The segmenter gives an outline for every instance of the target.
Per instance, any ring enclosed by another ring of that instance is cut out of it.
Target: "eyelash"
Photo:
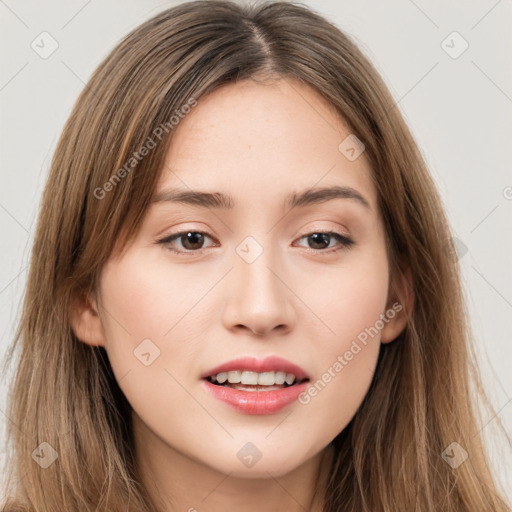
[[[328,235],[335,238],[339,244],[337,248],[319,249],[305,248],[307,252],[315,254],[322,254],[320,253],[329,254],[337,253],[340,251],[349,249],[349,248],[356,243],[351,239],[339,233],[332,231],[313,231],[300,237],[299,240],[310,236],[314,234],[321,234]],[[166,246],[175,240],[179,239],[189,233],[197,233],[213,239],[213,237],[206,232],[193,230],[188,230],[175,233],[155,242],[162,245],[172,252],[181,256],[190,255],[198,253],[204,249],[192,250],[176,250]]]

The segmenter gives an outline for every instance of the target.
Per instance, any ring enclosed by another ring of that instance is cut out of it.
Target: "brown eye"
[[[330,244],[331,235],[324,233],[315,233],[308,236],[308,241],[312,243],[312,249],[323,249],[327,248]]]
[[[205,240],[213,238],[206,233],[197,231],[185,231],[173,234],[157,242],[163,245],[173,252],[179,254],[186,254],[198,252],[205,248]],[[354,244],[353,240],[339,233],[333,232],[314,232],[301,237],[300,239],[306,239],[308,244],[307,249],[315,253],[331,253],[348,248]]]
[[[313,252],[335,252],[341,249],[348,248],[355,243],[354,241],[345,236],[335,232],[315,232],[304,236],[300,239],[306,239],[309,247]],[[330,245],[333,240],[338,243],[333,245],[335,246]]]
[[[204,234],[197,232],[188,232],[184,235],[181,235],[180,238],[182,241],[184,248],[188,250],[201,249],[204,243]]]
[[[174,252],[179,253],[196,252],[204,248],[205,238],[212,238],[205,233],[196,231],[185,231],[183,232],[175,233],[157,242],[169,248]],[[175,248],[178,242],[180,242],[177,249]]]

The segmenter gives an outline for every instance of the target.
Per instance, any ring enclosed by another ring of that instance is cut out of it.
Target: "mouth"
[[[209,370],[201,375],[201,379],[204,383],[205,391],[216,399],[240,413],[252,415],[266,415],[278,413],[298,400],[299,395],[307,388],[310,377],[303,368],[285,359],[275,356],[269,356],[261,360],[254,357],[243,357],[229,361]]]
[[[224,372],[220,372],[203,378],[215,386],[226,387],[243,391],[255,392],[256,391],[272,391],[292,387],[309,381],[308,377],[298,378],[295,374],[282,371],[255,372],[241,369]]]

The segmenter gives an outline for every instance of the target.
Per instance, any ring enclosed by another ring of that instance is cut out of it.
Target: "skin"
[[[330,443],[351,420],[369,389],[381,344],[393,341],[405,327],[404,309],[385,325],[306,406],[296,402],[276,414],[251,416],[236,411],[204,391],[201,373],[236,357],[278,355],[306,369],[313,383],[322,377],[364,329],[372,326],[398,298],[391,295],[383,223],[377,207],[377,194],[365,154],[351,162],[337,148],[351,131],[322,98],[306,86],[287,78],[268,85],[247,81],[226,85],[204,98],[177,126],[156,193],[172,188],[216,191],[231,195],[237,205],[229,211],[167,202],[153,202],[134,241],[120,255],[112,256],[103,269],[97,296],[76,310],[72,327],[82,342],[105,347],[119,384],[132,406],[137,460],[142,478],[155,502],[165,511],[320,511],[321,503],[313,497],[316,476],[322,489],[331,452]],[[372,209],[366,209],[353,199],[337,199],[288,211],[282,205],[288,192],[329,185],[351,186],[366,198]],[[333,238],[327,238],[328,248],[322,248],[306,235],[330,230],[349,236],[355,244],[345,249]],[[248,235],[261,245],[263,253],[252,263],[245,262],[235,250]],[[160,355],[147,367],[132,352],[147,337],[160,349]],[[191,247],[183,237],[163,246],[155,241],[186,229],[209,235]],[[249,441],[263,454],[260,460],[250,468],[241,463],[236,453]],[[400,296],[407,298],[404,284],[395,283]],[[171,248],[187,252],[183,255],[173,253]]]

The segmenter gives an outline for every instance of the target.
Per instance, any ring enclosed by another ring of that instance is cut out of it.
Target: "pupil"
[[[317,233],[309,236],[312,240],[313,238],[313,242],[321,245],[321,248],[329,245],[329,240],[330,235],[325,233]]]
[[[186,249],[196,249],[201,247],[197,247],[193,246],[195,243],[199,243],[196,239],[198,238],[200,242],[202,242],[204,237],[201,233],[195,232],[189,232],[184,236],[185,240],[185,243],[183,244]],[[190,247],[190,246],[192,243],[192,247]],[[201,243],[199,244],[202,245]]]

